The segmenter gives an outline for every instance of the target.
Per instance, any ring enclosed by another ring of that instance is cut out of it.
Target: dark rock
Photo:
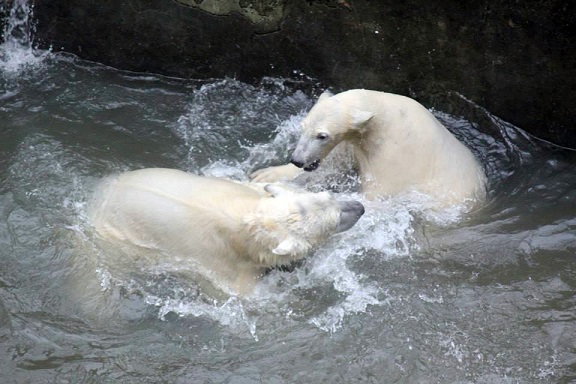
[[[257,32],[271,32],[280,29],[280,24],[284,17],[284,8],[285,0],[260,0],[258,1],[244,0],[174,0],[181,4],[199,9],[214,15],[231,15],[233,12],[239,14],[249,20]]]
[[[300,0],[220,0],[218,10],[214,0],[122,0],[53,0],[36,2],[37,39],[43,46],[74,53],[81,57],[124,69],[200,79],[230,76],[249,82],[267,76],[290,77],[298,70],[337,90],[353,88],[368,88],[410,95],[427,105],[449,108],[450,94],[458,93],[486,108],[496,115],[540,137],[565,146],[576,147],[576,131],[573,127],[576,97],[576,59],[575,40],[576,3],[569,0],[539,0],[528,2],[501,0],[463,3],[455,0],[438,1]]]

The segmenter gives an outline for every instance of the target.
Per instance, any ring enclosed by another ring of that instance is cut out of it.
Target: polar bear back
[[[110,240],[130,243],[144,248],[166,250],[174,254],[188,254],[192,250],[199,255],[209,252],[217,252],[216,245],[221,242],[223,227],[235,231],[233,217],[241,217],[245,211],[256,205],[260,196],[255,190],[240,184],[214,178],[201,177],[177,170],[167,169],[144,169],[112,177],[105,181],[96,195],[97,199],[92,205],[92,223],[97,233]]]

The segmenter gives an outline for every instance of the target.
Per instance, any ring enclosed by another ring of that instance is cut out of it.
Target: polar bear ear
[[[319,97],[317,102],[320,102],[329,98],[333,96],[333,94],[332,93],[328,91],[324,91]]]
[[[271,251],[275,254],[283,256],[285,255],[297,253],[298,247],[297,242],[292,238],[290,237],[280,242],[276,248]]]
[[[351,122],[354,127],[358,128],[362,128],[367,122],[373,118],[375,114],[371,112],[357,109],[353,109],[350,114]]]

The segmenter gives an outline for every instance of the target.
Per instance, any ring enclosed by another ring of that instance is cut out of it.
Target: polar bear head
[[[333,234],[344,231],[352,227],[364,213],[364,206],[359,202],[354,200],[342,201],[337,200],[328,192],[315,193],[293,190],[277,184],[267,184],[265,190],[269,193],[268,197],[263,198],[256,213],[246,219],[251,240],[258,248],[251,254],[261,265],[268,266],[286,264],[293,260],[304,257],[310,250],[324,242]]]
[[[317,102],[301,123],[302,129],[300,138],[291,158],[291,163],[307,171],[313,171],[335,146],[344,140],[349,140],[360,133],[367,122],[373,117],[374,113],[358,109],[339,99],[328,92],[324,92],[319,98]]]

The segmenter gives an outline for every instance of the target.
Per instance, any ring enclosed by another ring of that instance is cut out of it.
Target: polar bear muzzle
[[[340,206],[340,220],[338,225],[336,228],[335,232],[342,232],[347,230],[354,226],[359,219],[364,214],[365,210],[364,206],[360,202],[353,200],[348,201],[337,201]]]
[[[299,141],[291,157],[291,163],[297,167],[309,172],[317,169],[320,164],[321,160],[331,149],[331,145],[328,147],[326,146],[327,142],[315,140],[309,141],[304,135]]]
[[[318,159],[307,165],[299,161],[292,159],[291,162],[293,164],[297,167],[302,169],[303,167],[304,171],[310,172],[316,170],[320,164],[320,160]]]

